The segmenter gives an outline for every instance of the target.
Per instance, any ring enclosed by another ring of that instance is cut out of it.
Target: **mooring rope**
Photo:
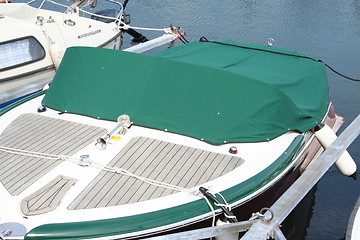
[[[227,219],[228,221],[232,223],[237,222],[237,218],[236,217],[232,212],[231,206],[229,204],[224,197],[220,192],[216,193],[217,194],[223,199],[223,203],[222,203],[216,198],[215,194],[210,191],[206,188],[202,186],[200,187],[199,188],[199,195],[206,200],[206,202],[208,205],[210,209],[213,216],[212,219],[212,226],[214,226],[215,222],[216,213],[214,209],[209,200],[212,200],[215,206],[219,208]]]
[[[76,158],[64,155],[60,155],[52,154],[42,153],[31,151],[12,148],[8,147],[0,146],[0,151],[7,153],[30,157],[38,158],[47,160],[58,161],[65,161],[79,165],[83,166],[87,166],[114,173],[134,178],[151,185],[167,189],[174,191],[183,192],[196,196],[203,198],[206,202],[210,209],[212,216],[212,226],[215,226],[216,215],[216,211],[206,196],[200,192],[177,186],[152,179],[147,178],[134,174],[129,171],[122,168],[112,167],[105,165],[93,160],[83,161],[83,158]],[[231,208],[230,206],[222,194],[217,193],[223,200],[224,203],[214,202],[214,205],[220,208],[225,208],[231,213]],[[226,214],[227,210],[223,213],[227,219],[236,221],[236,217],[231,214]]]
[[[352,78],[342,74],[337,71],[327,64],[321,60],[318,60],[314,58],[307,56],[279,52],[266,49],[262,49],[253,47],[242,46],[220,42],[214,41],[210,41],[206,38],[205,37],[201,37],[199,41],[202,42],[207,42],[212,43],[229,46],[247,49],[260,51],[272,53],[282,55],[308,59],[313,60],[313,61],[322,63],[328,68],[332,71],[340,76],[350,80],[353,81],[360,81],[360,79]]]
[[[64,161],[67,156],[50,154],[34,152],[32,151],[18,149],[1,146],[0,147],[0,151],[24,156],[31,157],[39,158],[44,159],[52,160],[57,161],[55,160],[60,160]]]
[[[201,197],[205,200],[211,211],[212,215],[212,225],[210,226],[214,227],[215,226],[216,214],[215,210],[209,200],[203,195]]]
[[[89,166],[103,170],[126,176],[135,178],[146,183],[159,187],[175,191],[190,193],[192,192],[188,189],[184,188],[174,185],[155,180],[139,176],[129,171],[122,168],[112,167],[102,164],[93,160],[89,160],[88,164],[85,166]],[[59,161],[65,161],[77,164],[83,163],[81,158],[76,158],[64,155],[59,155],[42,153],[25,150],[18,149],[0,146],[0,151],[13,154],[29,157],[39,158],[48,160]]]

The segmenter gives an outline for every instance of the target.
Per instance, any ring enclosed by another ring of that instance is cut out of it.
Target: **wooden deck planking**
[[[181,185],[181,181],[183,178],[185,174],[177,174],[181,171],[184,172],[188,172],[193,164],[193,160],[197,160],[201,153],[201,150],[200,150],[193,148],[188,147],[187,151],[184,153],[183,158],[184,159],[180,164],[176,164],[173,169],[171,173],[169,174],[165,180],[167,182],[171,182],[172,185],[179,186]],[[174,191],[169,189],[164,189],[161,191],[161,195],[166,195],[170,194],[175,192]]]
[[[98,175],[97,181],[93,181],[94,185],[90,188],[86,198],[88,199],[82,201],[82,205],[88,208],[95,208],[100,202],[92,200],[99,195],[103,196],[104,199],[106,196],[114,191],[114,185],[121,180],[123,185],[127,178],[121,175],[117,174],[109,173],[111,174],[106,174]],[[107,165],[111,166],[121,167],[131,169],[133,162],[137,159],[136,154],[138,154],[150,143],[146,143],[146,139],[141,139],[133,144],[131,143],[131,147],[129,147],[120,152],[114,160]],[[118,163],[118,159],[122,159],[120,158],[126,158],[130,160]],[[103,200],[106,201],[106,199]]]
[[[171,169],[173,165],[174,161],[174,157],[181,147],[181,145],[169,143],[172,147],[168,154],[163,157],[165,158],[162,158],[160,163],[158,167],[149,175],[149,178],[152,179],[162,182],[167,175],[168,173]],[[158,187],[153,185],[150,185],[144,193],[140,201],[146,200],[154,198],[153,195],[158,189]]]
[[[14,195],[17,195],[33,183],[40,177],[53,168],[57,166],[61,162],[45,162],[42,160],[35,162],[36,157],[31,159],[35,160],[29,162],[21,168],[17,168],[12,174],[13,178],[7,178],[12,181],[4,181],[4,185],[8,186],[8,191]]]
[[[118,175],[114,173],[110,173],[103,171],[91,182],[91,184],[82,192],[84,193],[80,195],[86,197],[83,199],[79,197],[75,199],[71,205],[70,204],[69,209],[73,209],[71,208],[78,209],[89,208],[89,204],[94,204],[94,200],[98,194],[99,190],[97,189],[103,189],[105,185],[111,187],[107,189],[106,193],[107,192],[111,189],[112,185],[112,184],[108,182],[115,176]],[[122,157],[126,158],[130,157],[133,153],[134,147],[136,143],[137,142],[131,141],[133,142],[128,143],[116,157],[107,165],[112,166],[113,166],[117,163],[118,159]],[[96,202],[94,206],[97,204]]]
[[[90,183],[90,184],[83,192],[80,196],[85,196],[85,198],[78,197],[73,201],[69,207],[69,209],[80,209],[89,208],[89,204],[94,204],[94,200],[99,193],[99,189],[103,189],[105,185],[111,188],[112,184],[108,184],[112,177],[118,174],[114,173],[110,173],[103,171]],[[125,146],[125,148],[116,156],[125,157],[130,157],[132,153],[131,153],[130,149],[131,150],[134,144],[134,142],[131,142]],[[107,165],[112,166],[118,161],[117,157],[116,157]],[[110,190],[108,188],[106,192]]]
[[[223,169],[221,173],[220,173],[221,175],[229,171],[231,171],[231,169],[233,169],[239,165],[234,161],[231,161],[232,157],[230,156],[226,156],[225,159],[224,159],[227,164],[226,165]],[[227,160],[228,159],[230,160]]]
[[[46,121],[50,121],[50,119],[45,118],[39,119],[37,118],[31,119],[31,115],[27,114],[24,114],[17,118],[5,129],[1,136],[2,141],[1,142],[3,146],[8,146],[8,144],[11,144],[14,148],[18,148],[21,149],[22,145],[16,145],[20,143],[16,143],[20,138],[21,136],[21,139],[25,139],[32,136],[37,132],[43,129],[42,125],[46,125]],[[27,131],[19,132],[19,126],[24,126],[28,125],[32,121],[37,121],[39,124],[30,129],[27,129]]]
[[[128,187],[128,189],[133,188],[139,188],[142,182],[143,181],[139,181],[134,178],[127,177],[122,180],[126,180],[124,184],[124,187],[120,193],[118,189],[116,192],[112,192],[111,194],[106,201],[104,201],[100,202],[99,207],[104,206],[115,204],[116,206],[120,201],[125,202],[126,202],[132,198],[130,197],[134,194],[130,191],[126,191],[125,187]],[[148,157],[146,159],[142,159],[140,163],[140,161],[137,162],[140,164],[137,168],[134,172],[137,175],[145,177],[145,173],[147,169],[154,161],[160,148],[161,148],[161,142],[160,140],[156,140],[154,139],[151,145],[147,148],[148,153]]]
[[[225,155],[220,154],[216,153],[211,153],[209,156],[212,162],[208,161],[203,165],[204,169],[206,166],[206,170],[200,175],[200,173],[197,181],[193,184],[198,185],[201,183],[209,181],[211,178],[216,176],[217,177],[221,175],[216,175],[217,170],[219,170],[222,168],[219,166],[222,162],[224,165],[223,159],[224,161]]]
[[[184,175],[178,173],[182,173],[186,172],[182,170],[182,166],[187,162],[188,158],[184,158],[186,151],[189,151],[190,147],[181,146],[181,147],[177,153],[173,156],[172,161],[168,166],[168,167],[167,171],[162,174],[161,181],[167,183],[169,183],[175,185],[172,180],[173,180],[176,175]],[[153,193],[148,197],[151,198],[156,198],[162,196],[163,191],[164,192],[165,188],[159,188],[157,187]]]
[[[109,173],[102,171],[91,183],[80,195],[81,196],[87,195],[86,196],[85,198],[81,198],[77,197],[71,204],[68,209],[72,209],[74,205],[77,209],[83,209],[90,208],[88,204],[96,204],[92,206],[94,206],[97,204],[95,199],[96,199],[98,195],[103,194],[103,188],[100,186],[109,185],[109,186],[112,184],[108,184],[109,180],[117,173]]]
[[[61,148],[65,146],[60,142],[62,140],[62,136],[67,136],[68,132],[74,129],[74,125],[70,123],[67,129],[60,134],[56,129],[61,129],[61,125],[59,127],[59,122],[55,121],[57,125],[51,124],[45,125],[42,121],[42,128],[47,131],[40,131],[40,134],[33,133],[29,138],[19,138],[19,141],[16,142],[15,146],[19,145],[20,146],[22,145],[24,149],[31,150],[31,151],[49,153],[53,154],[57,154],[62,151],[59,147]],[[13,182],[12,188],[19,188],[29,180],[23,176],[28,176],[30,179],[36,175],[38,171],[43,171],[47,169],[47,168],[51,168],[59,163],[41,159],[37,158],[23,157],[19,159],[21,163],[25,163],[22,167],[13,169],[13,170],[21,174],[17,175],[12,172],[10,173],[15,177],[4,182],[5,183]],[[49,137],[51,133],[53,127],[55,133],[58,137],[49,144]],[[33,142],[27,141],[22,140],[24,139],[29,139],[30,137]],[[15,155],[13,158],[19,157]],[[79,128],[74,130],[80,130]],[[26,162],[26,158],[28,161]],[[39,122],[36,123],[39,124]]]
[[[75,153],[85,146],[89,144],[98,137],[106,133],[106,129],[43,116],[36,114],[23,114],[13,121],[4,131],[0,136],[0,145],[7,147],[35,152],[59,155],[71,155]],[[13,195],[17,195],[46,173],[59,164],[61,161],[50,160],[9,153],[0,152],[0,180],[7,190]]]
[[[86,201],[89,202],[86,206],[88,208],[92,208],[96,207],[105,206],[113,199],[115,195],[120,196],[117,190],[116,185],[121,185],[122,192],[125,192],[128,187],[132,185],[134,179],[124,176],[117,174],[104,174],[100,179],[94,186],[91,190],[91,194],[90,196],[92,199],[98,195],[98,194],[104,197],[99,201]],[[149,151],[155,147],[151,144],[154,140],[150,141],[144,138],[142,139],[138,139],[132,143],[130,143],[131,147],[121,152],[114,158],[116,160],[109,164],[109,166],[123,168],[135,173],[138,167],[143,163],[140,157],[141,153]],[[123,158],[128,159],[127,161],[118,161]],[[101,189],[98,193],[96,189]]]
[[[214,167],[212,171],[209,171],[209,166],[215,165],[217,166],[216,162],[215,161],[217,155],[219,155],[218,153],[210,152],[204,160],[201,165],[202,171],[199,171],[198,174],[194,175],[188,183],[188,185],[193,186],[199,185],[199,184],[207,182],[211,177],[216,169]],[[170,194],[174,191],[172,191],[168,189],[163,189],[163,190],[160,195],[164,194],[165,195]],[[179,179],[176,180],[174,178],[171,182],[173,183],[171,184],[175,184],[175,180],[177,184],[178,186],[180,183]],[[199,181],[202,177],[203,179],[203,181]],[[202,176],[206,176],[206,178],[203,178],[204,177]],[[188,172],[191,170],[187,171]]]
[[[23,213],[28,216],[36,215],[48,212],[54,210],[58,205],[63,197],[71,187],[76,181],[76,179],[71,178],[64,176],[58,176],[47,184],[35,192],[25,198],[21,201],[20,208]]]
[[[154,155],[154,159],[150,162],[148,166],[142,174],[141,176],[148,178],[150,178],[151,174],[155,171],[156,167],[160,165],[161,160],[163,159],[165,155],[169,153],[173,146],[167,142],[161,141],[157,150],[153,155]],[[141,201],[141,199],[145,199],[147,198],[143,197],[147,190],[151,185],[142,181],[136,181],[133,186],[138,191],[134,191],[126,193],[126,197],[116,198],[113,199],[118,201],[113,201],[109,203],[119,205],[121,202],[121,200],[125,201],[128,203],[134,202],[136,200]]]
[[[108,166],[121,168],[125,169],[139,176],[189,188],[204,183],[230,171],[242,164],[244,160],[238,157],[215,153],[181,145],[144,137],[136,137],[130,141],[124,149],[117,154]],[[120,205],[143,201],[170,194],[174,191],[169,190],[149,184],[135,178],[109,172],[103,170],[70,205],[68,209],[86,209]]]

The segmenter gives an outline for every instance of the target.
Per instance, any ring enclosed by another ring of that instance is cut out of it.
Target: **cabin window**
[[[17,67],[37,61],[42,60],[45,56],[45,51],[41,44],[33,37],[28,37],[0,43],[0,71],[6,70]]]

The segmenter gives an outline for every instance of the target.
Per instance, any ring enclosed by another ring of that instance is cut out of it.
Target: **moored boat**
[[[336,114],[329,99],[326,67],[316,59],[296,52],[273,47],[239,43],[230,41],[216,42],[200,41],[174,47],[151,56],[99,48],[77,47],[68,48],[49,89],[31,96],[3,110],[0,119],[0,193],[4,203],[0,207],[0,227],[13,236],[28,239],[115,239],[136,238],[203,226],[211,226],[219,217],[231,222],[250,218],[252,213],[271,205],[301,173],[322,150],[313,131],[321,122],[336,131],[344,120]]]
[[[122,32],[130,32],[137,35],[138,42],[148,41],[146,37],[132,29],[123,29],[129,22],[129,17],[124,12],[124,6],[118,1],[109,1],[112,9],[98,9],[99,7],[92,9],[96,5],[96,1],[75,1],[69,6],[52,1],[43,0],[38,7],[32,7],[40,1],[27,3],[5,2],[0,4],[0,22],[1,26],[0,43],[0,108],[1,108],[26,95],[40,90],[51,81],[67,47],[76,46],[85,46],[115,49],[119,50],[122,44]]]
[[[354,206],[354,207],[349,220],[346,235],[346,240],[355,240],[360,238],[360,196]]]

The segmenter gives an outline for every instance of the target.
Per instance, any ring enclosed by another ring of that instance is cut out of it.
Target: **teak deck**
[[[125,169],[136,175],[147,178],[185,188],[190,188],[216,178],[232,170],[244,162],[241,158],[215,153],[181,145],[144,137],[136,137],[129,142],[109,164],[109,166],[121,168]],[[104,207],[126,204],[142,201],[164,196],[172,193],[172,190],[154,186],[137,179],[103,170],[76,199],[70,206],[70,209],[80,209]]]
[[[119,153],[113,158],[107,166],[124,169],[136,175],[184,188],[190,188],[217,178],[229,172],[242,164],[244,160],[238,157],[208,151],[141,136],[132,138],[123,149],[119,149]],[[94,143],[97,138],[105,134],[106,130],[102,128],[56,119],[35,114],[23,114],[13,121],[0,136],[0,146],[48,154],[71,156],[86,146]],[[173,190],[151,185],[138,179],[105,170],[99,170],[99,173],[90,183],[72,202],[68,207],[68,210],[97,208],[127,204],[148,200],[172,194]],[[0,180],[11,195],[18,195],[28,187],[62,162],[54,160],[20,155],[12,153],[0,152]],[[22,200],[21,208],[25,215],[32,215],[45,213],[54,210],[68,189],[79,179],[68,178],[64,176],[55,176],[51,182],[44,182],[44,186]]]
[[[66,121],[29,113],[21,115],[10,124],[0,136],[0,146],[42,153],[60,155],[67,155],[71,156],[84,147],[92,142],[98,137],[106,133],[106,129],[102,128]],[[28,187],[62,162],[63,161],[57,161],[31,157],[8,153],[0,152],[0,180],[7,190],[14,196],[18,195]]]

